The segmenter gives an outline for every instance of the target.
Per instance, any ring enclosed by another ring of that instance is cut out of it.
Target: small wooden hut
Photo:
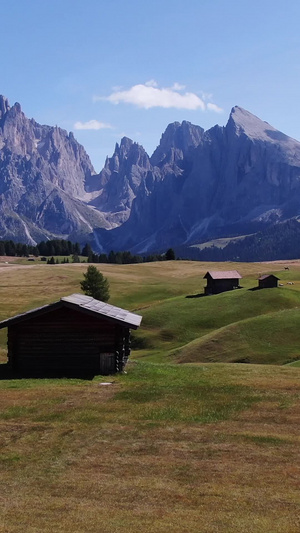
[[[264,275],[259,278],[258,277],[259,287],[260,289],[278,287],[278,284],[279,278],[272,274],[268,275]]]
[[[243,277],[235,270],[231,271],[209,271],[205,274],[204,279],[207,279],[207,285],[204,290],[206,295],[217,294],[239,288],[239,281]]]
[[[99,374],[106,375],[122,371],[130,354],[130,329],[137,329],[141,323],[142,317],[128,311],[81,294],[74,294],[61,298],[58,302],[35,309],[0,322],[0,329],[8,327],[8,364],[14,372],[34,375],[53,374],[74,375]]]

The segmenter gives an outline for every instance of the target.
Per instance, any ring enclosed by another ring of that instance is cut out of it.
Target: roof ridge
[[[8,326],[11,324],[28,319],[36,314],[45,313],[52,308],[63,306],[77,309],[96,316],[101,316],[109,320],[114,320],[119,323],[135,329],[140,326],[142,316],[132,312],[96,299],[89,296],[77,293],[68,296],[62,297],[56,302],[30,310],[0,322],[0,329]],[[99,303],[104,305],[99,307]]]

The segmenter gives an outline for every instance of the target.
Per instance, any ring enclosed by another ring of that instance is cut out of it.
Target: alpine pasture
[[[6,352],[6,331],[0,331],[0,366],[0,466],[1,470],[0,533],[71,532],[135,533],[140,532],[204,532],[295,533],[300,530],[299,455],[300,337],[299,333],[300,291],[300,262],[236,264],[217,264],[177,261],[131,265],[96,265],[110,283],[111,303],[143,315],[141,329],[133,335],[133,350],[126,374],[88,380],[70,379],[8,379],[5,372]],[[6,258],[0,265],[0,320],[53,301],[78,291],[87,264],[44,265],[5,264]],[[205,271],[237,269],[243,277],[240,290],[202,298]],[[283,286],[273,289],[255,290],[258,276],[268,273],[277,274]]]

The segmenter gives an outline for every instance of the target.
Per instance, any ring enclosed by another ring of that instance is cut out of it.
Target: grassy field
[[[268,362],[268,350],[258,349],[255,331],[262,319],[262,328],[268,338],[272,337],[272,332],[274,320],[265,320],[265,315],[298,308],[300,301],[300,266],[298,262],[290,262],[290,270],[284,270],[285,263],[224,264],[220,266],[209,263],[174,261],[133,265],[104,265],[99,266],[104,275],[109,278],[111,289],[111,303],[134,311],[143,315],[143,327],[136,333],[134,338],[135,356],[154,362],[173,361],[223,361],[222,349],[216,351],[217,345],[225,348],[224,361],[234,361],[248,358],[250,362]],[[4,319],[29,309],[52,302],[65,295],[80,291],[80,281],[87,268],[87,264],[45,265],[5,265],[0,266],[0,299],[6,304],[0,307],[0,320]],[[216,268],[225,270],[238,268],[243,276],[242,289],[208,298],[202,296],[205,283],[203,276],[207,270]],[[252,291],[247,289],[257,286],[257,278],[261,273],[274,272],[280,279],[284,286],[275,290]],[[289,335],[289,349],[285,356],[283,351],[278,358],[278,365],[296,359],[300,348],[296,334]],[[5,357],[6,331],[0,331],[0,356]],[[237,353],[236,339],[243,335],[245,350],[241,350],[241,354]],[[279,317],[277,324],[277,331],[280,337],[281,327],[289,325]],[[276,363],[276,353],[281,349],[276,341],[274,354],[269,362]],[[290,316],[297,321],[296,312]],[[286,336],[282,333],[282,346]],[[222,334],[226,336],[226,343],[223,342]],[[228,352],[232,352],[232,357],[228,359]],[[206,343],[204,337],[210,335]],[[249,355],[243,355],[246,349]],[[222,328],[227,327],[226,333]]]
[[[130,364],[127,375],[114,377],[110,386],[101,386],[99,377],[91,382],[46,380],[2,381],[0,422],[1,430],[1,533],[38,532],[148,532],[161,533],[171,530],[178,533],[191,531],[204,532],[296,533],[299,529],[299,382],[300,370],[288,367],[244,365],[209,365],[193,366],[165,365],[138,362]]]
[[[110,302],[143,314],[142,326],[134,340],[135,350],[125,374],[103,379],[99,376],[91,380],[5,379],[4,364],[0,371],[0,533],[29,533],[72,532],[76,533],[199,532],[295,533],[300,530],[299,461],[299,414],[300,382],[298,318],[300,295],[300,263],[292,262],[289,271],[284,270],[285,263],[264,264],[220,265],[190,262],[166,262],[138,265],[101,265],[101,271],[109,278],[112,296]],[[57,300],[61,296],[77,292],[86,265],[4,265],[0,269],[0,320],[25,310]],[[243,289],[230,293],[204,298],[200,297],[204,284],[203,276],[207,270],[237,268],[243,276]],[[257,275],[268,272],[277,274],[284,286],[278,289],[251,291],[247,289],[257,285]],[[5,332],[1,332],[0,360],[6,361]],[[266,364],[236,364],[237,360]]]

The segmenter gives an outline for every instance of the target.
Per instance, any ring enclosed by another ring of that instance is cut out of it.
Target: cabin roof
[[[233,270],[231,271],[209,271],[205,274],[204,279],[210,277],[213,279],[242,279],[242,277],[237,270]]]
[[[257,279],[260,281],[270,278],[274,278],[278,280],[281,279],[276,276],[272,274],[268,274],[266,275],[261,276]]]
[[[68,307],[81,312],[92,315],[99,318],[103,317],[111,321],[114,321],[121,325],[136,329],[140,326],[142,318],[141,316],[126,310],[81,294],[73,294],[69,296],[63,297],[57,302],[37,308],[15,316],[9,319],[0,322],[0,329],[4,328],[17,323],[62,307]]]

